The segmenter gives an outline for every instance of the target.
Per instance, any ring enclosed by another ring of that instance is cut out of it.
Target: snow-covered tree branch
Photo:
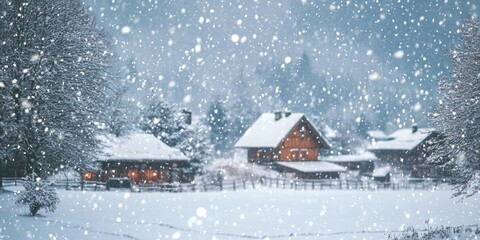
[[[431,158],[432,162],[439,164],[443,169],[454,177],[454,182],[456,185],[456,191],[455,195],[461,195],[470,196],[476,193],[480,190],[480,151],[478,147],[480,144],[480,116],[480,19],[472,19],[464,22],[461,31],[461,40],[457,47],[451,51],[451,57],[453,68],[453,75],[440,80],[440,91],[442,97],[438,105],[436,111],[432,114],[432,119],[438,130],[444,136],[438,141],[436,154]]]
[[[9,127],[4,129],[11,138],[3,140],[9,162],[25,162],[25,172],[38,172],[42,178],[61,166],[83,168],[95,158],[97,151],[96,128],[93,123],[102,114],[100,110],[105,103],[105,95],[108,91],[111,77],[108,73],[113,58],[110,49],[110,43],[104,32],[96,27],[90,13],[80,1],[59,1],[49,0],[33,1],[29,0],[19,1],[7,1],[0,2],[0,27],[2,31],[0,35],[0,93],[3,104],[1,123]]]

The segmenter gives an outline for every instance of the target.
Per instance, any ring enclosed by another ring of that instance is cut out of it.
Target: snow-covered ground
[[[55,213],[45,213],[42,209],[37,217],[28,217],[26,208],[19,209],[14,205],[15,195],[10,192],[0,193],[0,239],[240,239],[386,239],[391,232],[397,232],[409,226],[421,229],[443,225],[452,226],[474,224],[480,222],[480,200],[475,196],[460,202],[456,199],[451,199],[451,190],[425,191],[353,191],[342,190],[318,191],[302,191],[275,189],[254,189],[234,192],[165,193],[95,192],[87,192],[58,190],[62,201]]]

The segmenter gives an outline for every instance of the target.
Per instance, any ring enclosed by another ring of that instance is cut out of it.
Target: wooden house
[[[405,172],[410,172],[412,177],[435,177],[436,175],[435,167],[426,163],[426,159],[432,154],[431,140],[437,136],[437,132],[431,128],[419,128],[415,125],[410,129],[400,129],[390,135],[389,136],[389,140],[372,142],[368,149],[370,151],[374,153],[380,160],[393,166]]]
[[[324,162],[318,161],[320,151],[324,149],[329,149],[330,147],[328,142],[312,124],[304,114],[299,113],[279,112],[262,114],[236,143],[234,147],[239,148],[246,149],[247,154],[246,159],[250,163],[270,165],[274,168],[282,172],[295,172],[297,177],[310,178],[337,177],[339,174],[325,174],[325,170],[331,173],[331,165]],[[338,166],[335,170],[344,171],[344,168]],[[324,168],[328,165],[328,169]],[[333,172],[338,173],[338,171]]]
[[[111,178],[117,178],[128,177],[133,183],[138,184],[153,182],[159,183],[186,182],[190,181],[192,176],[187,172],[190,166],[188,158],[178,149],[170,147],[154,136],[146,133],[136,133],[121,137],[108,136],[101,138],[105,146],[104,155],[99,157],[98,163],[100,166],[99,180],[105,181]],[[84,174],[84,178],[93,176],[87,172]]]
[[[354,171],[358,171],[361,173],[371,173],[374,169],[375,163],[378,159],[373,153],[369,152],[365,152],[360,154],[342,155],[338,155],[320,156],[320,160],[336,164],[344,167],[349,170]]]
[[[299,113],[290,113],[277,112],[273,113],[266,113],[262,114],[236,143],[234,147],[247,149],[248,162],[253,163],[269,163],[277,161],[314,161],[318,160],[319,149],[330,148],[328,143],[303,114]]]

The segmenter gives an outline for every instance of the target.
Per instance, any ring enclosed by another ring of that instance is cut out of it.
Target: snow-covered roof
[[[288,162],[276,162],[276,164],[305,173],[330,172],[345,172],[346,170],[345,168],[336,164],[323,161],[290,161]]]
[[[409,128],[407,129],[402,129],[398,130],[389,136],[393,139],[392,140],[382,141],[373,142],[368,148],[368,150],[403,150],[407,151],[412,150],[420,144],[430,136],[435,130],[432,128],[420,128],[415,132],[411,131],[413,130]]]
[[[241,148],[257,147],[259,148],[264,147],[273,148],[277,147],[293,128],[304,116],[304,114],[298,113],[291,113],[288,117],[283,112],[281,118],[275,121],[275,113],[263,113],[244,134],[237,142],[234,147]],[[310,124],[320,137],[322,135],[318,132],[312,124]]]
[[[386,166],[388,167],[382,167],[374,169],[373,174],[372,172],[372,177],[384,177],[389,173],[391,172],[390,167]]]
[[[101,136],[100,138],[105,146],[104,151],[105,155],[98,158],[102,161],[113,160],[126,161],[136,160],[169,161],[173,160],[182,161],[188,161],[189,159],[178,149],[170,147],[151,134],[143,133],[133,133],[129,135],[120,137],[110,136]]]
[[[378,140],[391,140],[392,138],[393,137],[389,136],[384,132],[380,130],[369,130],[368,132],[367,130],[367,134],[371,139]]]
[[[379,159],[372,153],[370,152],[363,152],[365,153],[350,155],[336,155],[324,156],[320,156],[319,160],[336,163],[349,162],[358,162],[371,161],[375,161]]]

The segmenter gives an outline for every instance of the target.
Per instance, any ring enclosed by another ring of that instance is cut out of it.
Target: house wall
[[[249,148],[247,153],[248,157],[248,162],[251,163],[268,163],[273,161],[278,160],[278,150],[271,148]]]
[[[188,167],[188,163],[180,162],[151,162],[147,161],[143,162],[133,161],[111,161],[107,162],[102,162],[101,165],[100,181],[105,181],[112,177],[118,178],[127,177],[135,184],[142,184],[152,182],[161,183],[184,182],[190,181],[191,176],[185,173],[186,168]]]
[[[283,141],[280,147],[279,154],[279,161],[293,161],[318,160],[318,156],[319,144],[313,129],[304,121],[300,121]]]

